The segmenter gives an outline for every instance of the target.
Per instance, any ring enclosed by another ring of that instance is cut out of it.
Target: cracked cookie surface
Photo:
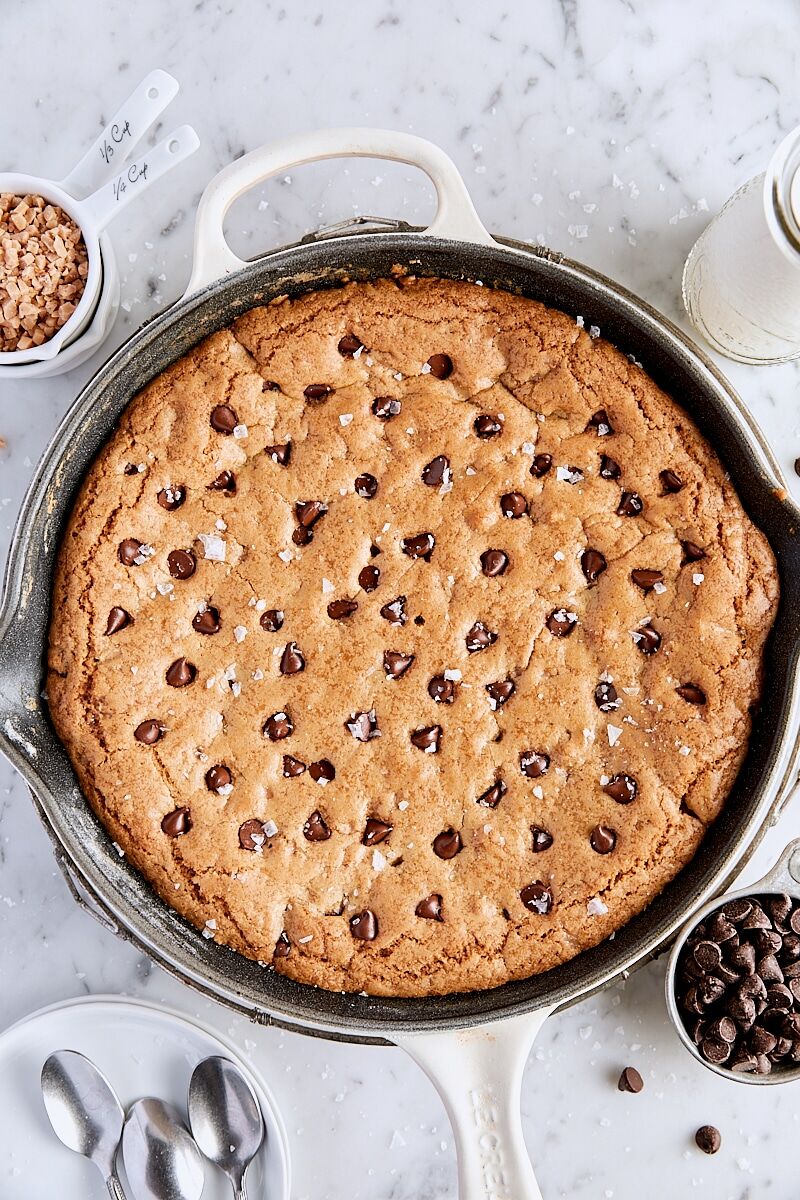
[[[744,755],[761,680],[763,645],[778,603],[777,571],[766,540],[747,518],[716,456],[684,412],[624,355],[559,313],[531,301],[464,282],[384,280],[272,303],[208,338],[136,396],[87,476],[60,548],[50,639],[48,691],[51,714],[91,804],[116,842],[167,903],[216,939],[305,983],[378,994],[419,995],[488,987],[548,969],[607,937],[650,902],[689,860],[723,804]]]

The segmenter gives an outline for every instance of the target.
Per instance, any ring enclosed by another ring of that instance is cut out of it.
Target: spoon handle
[[[111,1200],[127,1200],[127,1199],[115,1170],[107,1179],[106,1182],[107,1189]]]

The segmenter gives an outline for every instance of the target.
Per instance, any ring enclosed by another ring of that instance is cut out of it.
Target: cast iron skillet
[[[506,1172],[514,1200],[537,1194],[524,1154],[513,1091],[535,1031],[546,1014],[589,993],[650,956],[669,939],[695,907],[729,881],[752,849],[765,824],[786,798],[796,771],[800,651],[800,513],[785,491],[777,464],[735,393],[707,359],[654,310],[600,275],[544,250],[491,237],[481,225],[453,163],[437,147],[409,135],[370,130],[329,130],[257,150],[227,167],[206,189],[198,211],[193,275],[185,297],[140,330],[97,372],[65,417],[40,463],[18,518],[7,569],[0,625],[0,746],[25,778],[72,882],[112,926],[187,983],[260,1021],[347,1040],[403,1042],[444,1091],[462,1153],[462,1196],[488,1196],[492,1171]],[[607,942],[544,974],[487,991],[417,999],[381,998],[323,991],[276,974],[204,938],[153,895],[143,878],[120,858],[85,800],[40,698],[45,662],[52,571],[60,533],[85,472],[133,395],[205,336],[270,298],[385,276],[398,264],[419,275],[475,280],[534,298],[600,327],[603,335],[635,359],[686,409],[720,454],[750,517],[765,532],[778,559],[783,597],[767,652],[767,684],[746,759],[724,811],[692,861],[650,906]],[[395,159],[422,167],[437,187],[438,211],[429,230],[341,233],[277,250],[249,264],[233,256],[221,233],[225,213],[235,197],[263,179],[310,160],[351,154]],[[479,1117],[474,1096],[484,1096],[490,1069],[501,1114]],[[443,1063],[445,1030],[460,1043],[458,1080]],[[492,1051],[475,1027],[513,1017],[515,1021],[491,1026]],[[493,1159],[474,1136],[476,1126],[491,1132]]]

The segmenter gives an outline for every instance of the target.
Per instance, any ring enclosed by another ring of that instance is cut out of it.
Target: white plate
[[[211,1054],[223,1054],[236,1062],[254,1087],[262,1107],[267,1131],[267,1141],[248,1172],[248,1189],[252,1199],[289,1200],[290,1173],[286,1132],[265,1082],[242,1059],[234,1044],[204,1025],[173,1010],[140,1001],[105,996],[81,998],[45,1008],[7,1029],[0,1037],[0,1197],[7,1200],[107,1200],[107,1193],[98,1168],[63,1146],[52,1131],[42,1102],[39,1079],[43,1063],[54,1050],[69,1048],[85,1053],[104,1073],[126,1107],[140,1096],[155,1095],[174,1104],[185,1114],[188,1083],[196,1063]],[[232,1188],[220,1171],[207,1162],[203,1200],[231,1200]]]

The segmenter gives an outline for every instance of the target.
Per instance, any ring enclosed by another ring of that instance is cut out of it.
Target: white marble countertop
[[[319,126],[373,123],[420,133],[442,144],[456,160],[488,227],[514,237],[541,241],[612,275],[682,324],[678,282],[685,254],[708,219],[738,184],[763,169],[775,143],[800,119],[796,85],[799,20],[792,0],[773,0],[767,8],[736,0],[722,7],[707,0],[570,0],[466,5],[450,0],[294,3],[137,0],[86,0],[82,5],[10,6],[2,17],[0,167],[57,176],[67,171],[127,91],[154,65],[172,71],[183,86],[164,121],[194,123],[203,144],[199,152],[114,224],[113,238],[123,276],[123,305],[112,338],[117,343],[182,291],[188,277],[194,207],[206,180],[233,157],[272,138]],[[523,1102],[525,1129],[545,1198],[637,1200],[698,1193],[719,1200],[795,1196],[800,1085],[754,1090],[719,1080],[690,1061],[665,1022],[661,966],[654,966],[546,1023],[527,1068]],[[437,1094],[414,1065],[397,1050],[354,1048],[248,1027],[217,1008],[214,1018],[242,1042],[246,1037],[280,1100],[292,1140],[296,1200],[443,1200],[456,1194],[452,1134]],[[65,889],[22,782],[0,761],[0,1027],[47,1003],[87,992],[118,992],[157,999],[209,1016],[211,1008],[78,910]],[[423,220],[432,206],[428,187],[413,171],[384,164],[352,163],[306,167],[239,200],[229,219],[233,247],[251,254],[358,211]],[[0,385],[0,555],[4,552],[32,468],[61,416],[103,355],[55,381]],[[741,392],[799,494],[791,463],[800,452],[797,366],[750,369],[723,366]],[[768,836],[747,873],[752,879],[800,829],[796,806]],[[707,1159],[693,1146],[693,1131],[707,1121],[723,1130],[723,1150]],[[627,1063],[639,1067],[647,1086],[638,1097],[618,1094],[615,1078]],[[14,1161],[0,1114],[0,1168]],[[47,26],[31,54],[32,19]]]

